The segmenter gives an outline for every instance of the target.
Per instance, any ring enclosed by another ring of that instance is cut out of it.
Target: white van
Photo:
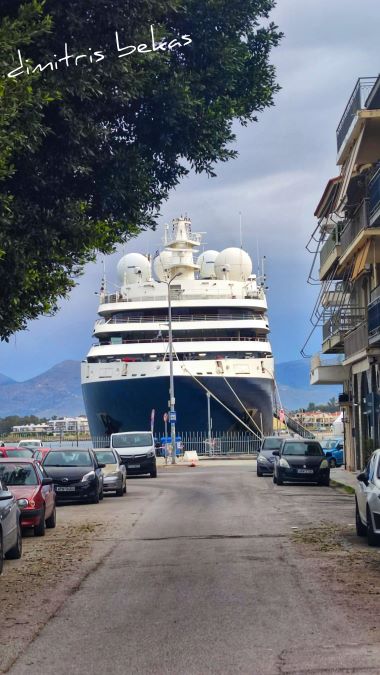
[[[153,478],[157,477],[156,454],[153,433],[149,431],[133,431],[116,433],[111,435],[110,443],[112,448],[116,450],[127,470],[127,475],[136,475],[149,474]]]

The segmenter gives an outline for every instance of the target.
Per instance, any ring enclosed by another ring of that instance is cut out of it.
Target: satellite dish
[[[153,264],[154,272],[156,276],[159,281],[167,281],[168,274],[172,265],[172,252],[164,250],[154,259]]]
[[[199,275],[201,279],[206,279],[215,278],[215,261],[219,253],[218,251],[211,250],[207,250],[200,255],[197,260],[197,264],[200,269]]]
[[[215,261],[215,271],[217,279],[228,279],[234,281],[247,281],[252,272],[252,261],[249,255],[243,250],[239,248],[231,248],[233,247],[225,249],[219,253]]]
[[[132,284],[140,281],[145,282],[151,278],[151,269],[149,260],[144,255],[137,253],[129,253],[121,258],[117,265],[117,273],[118,279],[121,285],[125,283]]]

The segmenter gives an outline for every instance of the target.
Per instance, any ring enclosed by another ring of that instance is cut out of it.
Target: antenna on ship
[[[240,246],[241,250],[243,248],[242,237],[242,213],[243,212],[239,211],[239,223],[240,241]]]

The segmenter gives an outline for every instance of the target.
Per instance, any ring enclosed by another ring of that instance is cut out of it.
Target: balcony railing
[[[361,232],[369,226],[368,211],[368,199],[364,199],[352,217],[347,222],[342,232],[340,241],[341,247],[341,255],[343,255],[348,248]]]
[[[320,267],[322,268],[328,259],[331,254],[334,250],[339,242],[337,241],[338,237],[338,233],[335,228],[330,234],[323,246],[320,252]]]
[[[376,220],[378,220],[380,213],[380,166],[374,175],[369,184],[369,222],[371,226],[375,224]]]
[[[364,321],[360,324],[353,330],[344,338],[344,351],[346,358],[349,358],[355,354],[362,351],[368,347],[368,326],[367,321]]]
[[[346,306],[341,308],[332,314],[329,319],[327,319],[323,325],[323,339],[324,341],[337,334],[345,334],[357,327],[365,318],[365,309],[360,307]]]
[[[380,296],[377,294],[375,298],[373,295],[376,291],[378,293],[380,287],[378,286],[371,294],[371,301],[368,306],[368,331],[369,341],[371,345],[376,344],[380,342]]]
[[[348,134],[359,110],[365,109],[366,101],[376,81],[376,77],[366,77],[362,78],[359,78],[351,95],[337,129],[337,148],[339,153],[344,141]]]

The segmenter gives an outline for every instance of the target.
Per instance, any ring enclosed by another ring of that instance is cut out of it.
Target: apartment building
[[[362,468],[371,450],[380,446],[380,398],[379,394],[380,376],[380,77],[359,78],[345,109],[337,129],[337,176],[329,180],[315,212],[319,224],[311,237],[318,244],[310,277],[315,279],[317,266],[321,288],[312,316],[313,325],[322,327],[322,354],[316,354],[311,360],[311,384],[342,384],[342,391],[339,400],[344,412],[344,427],[347,468],[357,470]]]

